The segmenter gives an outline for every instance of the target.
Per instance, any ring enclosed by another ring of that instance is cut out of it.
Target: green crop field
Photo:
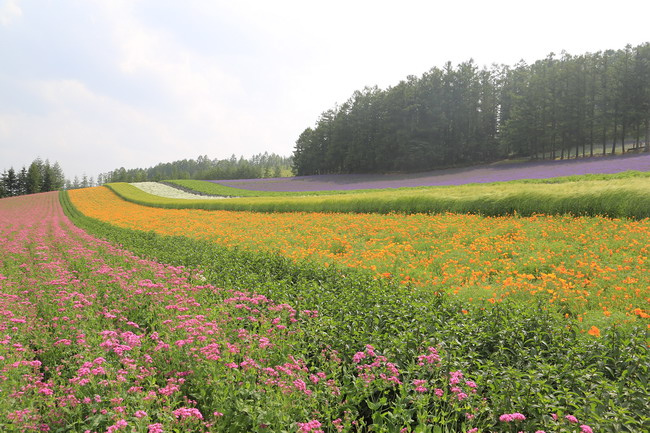
[[[213,183],[200,181],[182,181],[182,185],[203,193],[218,195],[241,196],[225,200],[202,200],[170,199],[146,193],[131,185],[123,183],[107,184],[113,191],[125,200],[144,205],[165,208],[187,208],[267,212],[288,212],[293,211],[318,212],[439,213],[443,212],[474,213],[485,215],[531,215],[537,213],[550,214],[601,215],[612,217],[644,218],[650,216],[650,177],[640,173],[573,177],[555,179],[549,182],[537,181],[519,181],[452,186],[408,188],[354,191],[346,191],[335,194],[330,192],[306,193],[273,193],[253,192],[222,187]]]

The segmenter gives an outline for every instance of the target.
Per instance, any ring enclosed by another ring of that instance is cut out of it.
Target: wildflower
[[[500,422],[505,422],[522,421],[526,419],[526,418],[523,414],[519,413],[514,413],[510,414],[504,414],[499,417]]]
[[[578,421],[576,417],[572,415],[566,415],[565,418],[568,422],[573,423],[578,423]]]
[[[601,334],[600,329],[593,325],[587,333],[595,337],[601,337]]]
[[[414,386],[416,387],[415,390],[416,392],[423,393],[427,391],[427,387],[422,386],[426,384],[426,380],[419,380],[417,379],[413,381]]]
[[[164,432],[162,424],[158,423],[154,423],[156,424],[152,424],[148,425],[148,433],[162,433]]]
[[[294,386],[299,390],[303,392],[307,395],[311,395],[312,391],[307,389],[306,383],[301,379],[297,379],[293,381]]]
[[[580,424],[581,432],[582,433],[593,433],[593,431],[590,426],[583,424],[581,426]]]
[[[319,421],[314,419],[306,423],[297,423],[299,427],[300,428],[299,433],[308,433],[313,431],[315,433],[322,432],[322,430],[316,430],[322,425]]]
[[[127,426],[128,424],[126,420],[122,419],[118,420],[115,424],[108,427],[106,432],[108,433],[112,433]]]
[[[146,412],[142,410],[139,410],[134,413],[134,416],[138,418],[142,418],[147,416],[147,414]]]
[[[183,420],[187,418],[196,418],[200,420],[204,419],[201,413],[198,409],[194,408],[180,408],[176,410],[175,409],[172,413],[176,416],[177,419]]]

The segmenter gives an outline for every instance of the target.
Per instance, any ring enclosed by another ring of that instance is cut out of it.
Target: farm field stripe
[[[206,197],[198,194],[194,194],[157,182],[134,182],[129,184],[149,194],[165,198],[180,199],[203,199],[207,200],[222,199],[226,197]]]
[[[483,185],[468,185],[453,187],[411,188],[392,190],[368,191],[344,194],[305,196],[306,197],[285,196],[233,198],[229,200],[181,200],[164,198],[149,194],[129,184],[123,183],[106,184],[123,199],[142,205],[165,208],[193,208],[211,210],[231,210],[265,212],[334,212],[357,213],[442,213],[446,212],[473,213],[491,216],[516,214],[527,216],[538,214],[604,215],[614,217],[644,218],[650,216],[650,177],[631,177],[620,179],[579,181],[556,184],[526,183],[510,183]]]
[[[518,180],[545,181],[566,176],[612,174],[633,170],[650,173],[650,153],[641,155],[611,156],[558,161],[503,162],[494,164],[473,166],[464,168],[450,168],[421,173],[403,174],[333,174],[302,176],[287,178],[255,179],[235,179],[213,180],[223,186],[261,192],[304,192],[311,191],[368,189],[452,185],[460,185],[472,183],[486,183]]]
[[[368,270],[380,278],[396,279],[406,285],[425,287],[471,301],[500,302],[508,298],[519,300],[539,299],[568,317],[575,317],[594,325],[638,320],[646,316],[650,279],[647,259],[650,242],[650,220],[613,220],[604,218],[535,216],[531,217],[482,217],[474,215],[396,215],[295,213],[273,214],[182,209],[160,209],[141,206],[121,200],[104,187],[70,191],[70,198],[83,214],[117,226],[175,236],[184,236],[210,240],[227,247],[276,252],[297,261],[308,259],[320,263]]]
[[[363,192],[378,192],[384,190],[389,190],[393,192],[397,189],[415,189],[420,190],[435,189],[441,186],[400,186],[392,181],[390,176],[379,176],[382,181],[374,184],[375,188],[370,189],[356,188],[361,185],[350,181],[360,175],[331,175],[331,179],[339,179],[331,184],[319,183],[317,179],[322,176],[315,176],[308,184],[315,184],[312,191],[285,191],[289,188],[274,188],[284,182],[290,184],[295,178],[250,179],[251,182],[258,182],[263,185],[269,184],[267,188],[252,190],[227,186],[220,181],[176,179],[162,182],[170,185],[183,188],[190,192],[195,192],[212,195],[247,197],[278,196],[290,197],[299,196],[355,194]],[[526,179],[501,182],[492,182],[479,184],[473,183],[465,183],[457,186],[462,187],[507,185],[511,186],[524,183],[531,184],[548,184],[602,180],[611,180],[650,177],[650,166],[646,172],[632,170],[624,171],[613,174],[588,174],[536,179]],[[341,188],[346,183],[352,185],[348,188],[342,189],[328,189],[332,188]],[[445,186],[446,192],[454,191],[453,186]],[[247,180],[239,180],[244,183]],[[328,177],[326,174],[321,177]]]

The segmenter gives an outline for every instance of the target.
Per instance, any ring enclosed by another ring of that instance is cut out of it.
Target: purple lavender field
[[[528,179],[539,179],[588,174],[612,174],[630,170],[643,171],[650,171],[650,154],[614,156],[586,158],[574,160],[525,162],[521,163],[499,163],[461,168],[439,170],[421,173],[399,174],[362,174],[340,175],[319,175],[282,178],[222,180],[211,181],[230,187],[259,191],[288,192],[299,192],[333,190],[373,189],[426,186],[459,185],[471,183],[484,183]]]

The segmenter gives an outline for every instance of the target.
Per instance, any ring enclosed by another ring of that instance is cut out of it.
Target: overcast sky
[[[195,0],[0,0],[0,170],[27,165],[36,157],[59,162],[68,178],[85,173],[90,177],[119,167],[134,168],[202,155],[222,159],[234,154],[247,157],[266,151],[290,156],[299,133],[315,123],[320,113],[348,99],[354,91],[373,84],[385,89],[410,75],[419,76],[432,67],[474,59],[479,66],[539,60],[551,52],[577,54],[650,42],[650,1],[548,0],[541,1],[459,0],[434,1],[276,0]]]

